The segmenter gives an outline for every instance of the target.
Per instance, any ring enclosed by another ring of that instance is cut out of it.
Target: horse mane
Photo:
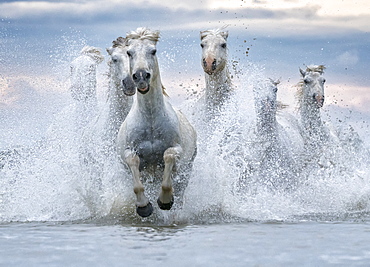
[[[127,38],[122,37],[118,37],[116,40],[112,41],[113,46],[111,47],[115,48],[121,46],[126,46],[127,44]]]
[[[297,90],[295,94],[295,98],[297,99],[298,104],[298,108],[299,110],[302,105],[303,101],[304,89],[304,81],[303,77],[302,77],[295,87],[297,87]],[[306,72],[316,72],[320,74],[321,75],[325,72],[323,71],[327,68],[323,65],[308,65],[310,66],[306,66]]]
[[[85,55],[90,57],[98,64],[100,64],[104,59],[104,57],[101,52],[100,49],[92,46],[84,46],[80,52],[81,55]]]
[[[225,28],[227,28],[227,25],[226,25],[222,27],[221,28],[205,30],[200,32],[200,39],[203,40],[206,36],[213,35],[213,36],[220,35],[226,40],[228,36],[228,31],[224,31]]]
[[[322,75],[325,72],[323,71],[327,68],[323,65],[310,65],[306,67],[306,72],[317,72]]]
[[[135,30],[137,31],[132,31],[126,35],[126,38],[128,42],[130,39],[149,40],[155,43],[157,43],[160,37],[160,32],[158,31],[152,31],[145,27],[140,27]]]

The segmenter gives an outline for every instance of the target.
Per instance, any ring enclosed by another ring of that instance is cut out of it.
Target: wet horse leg
[[[151,215],[153,211],[153,208],[147,197],[145,196],[144,191],[144,187],[141,181],[140,176],[139,166],[140,164],[140,160],[139,156],[134,153],[134,152],[130,150],[126,150],[124,154],[126,163],[129,167],[132,173],[133,177],[134,186],[134,190],[137,199],[136,204],[137,209],[136,210],[138,214],[142,217],[147,217]]]
[[[182,152],[182,148],[179,146],[175,146],[177,147],[171,147],[166,150],[163,157],[164,159],[165,165],[162,184],[160,194],[158,199],[157,202],[159,206],[162,210],[170,210],[174,202],[173,190],[172,175],[173,170],[177,160],[179,159]]]

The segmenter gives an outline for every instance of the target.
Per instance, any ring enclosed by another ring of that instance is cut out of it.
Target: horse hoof
[[[160,209],[165,210],[169,210],[171,209],[174,202],[174,199],[172,195],[172,198],[170,202],[168,203],[162,203],[158,197],[157,202]]]
[[[142,217],[147,217],[151,215],[153,211],[153,208],[151,203],[149,202],[146,206],[142,207],[137,207],[136,211],[138,215],[140,215]]]

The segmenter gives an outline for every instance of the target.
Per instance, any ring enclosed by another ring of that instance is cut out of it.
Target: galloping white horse
[[[50,132],[60,130],[64,133],[73,133],[79,140],[84,129],[90,121],[96,115],[97,109],[97,97],[96,93],[97,79],[97,75],[96,70],[98,65],[104,60],[104,56],[101,54],[100,49],[92,46],[86,46],[80,51],[80,55],[70,63],[70,86],[69,90],[74,101],[74,103],[64,108],[63,111],[58,114],[58,117],[68,118],[68,127],[72,126],[74,129],[67,130],[67,127],[61,127],[60,122],[52,123],[48,130]],[[73,123],[70,123],[71,118],[75,120]],[[73,139],[69,137],[68,139]]]
[[[253,87],[254,98],[254,102],[256,114],[256,125],[257,131],[259,136],[265,138],[273,139],[277,138],[277,127],[276,114],[278,106],[277,97],[277,92],[278,90],[277,85],[281,82],[279,81],[268,80],[259,83],[258,86]]]
[[[256,155],[258,163],[258,168],[255,173],[262,182],[268,185],[272,185],[276,189],[288,189],[292,187],[295,179],[296,167],[294,160],[292,148],[292,141],[286,137],[287,133],[277,120],[277,111],[285,107],[277,101],[277,85],[281,82],[279,81],[268,80],[260,81],[253,89],[254,94],[256,117],[256,130],[257,140],[259,140],[259,147],[255,149],[258,153]]]
[[[72,61],[70,66],[71,70],[71,74],[70,78],[71,82],[70,90],[71,92],[72,98],[79,101],[83,101],[93,99],[96,101],[96,66],[101,63],[104,59],[99,49],[95,47],[89,46],[85,46],[80,52],[81,55]]]
[[[130,74],[136,86],[137,90],[132,107],[118,133],[117,144],[119,154],[123,162],[127,164],[132,173],[134,182],[134,190],[136,198],[137,213],[144,218],[152,214],[153,208],[148,198],[144,193],[144,187],[140,177],[150,176],[157,180],[160,173],[163,169],[163,179],[161,185],[161,190],[157,202],[160,208],[166,210],[170,210],[174,202],[174,193],[181,198],[187,182],[186,172],[191,165],[196,154],[196,132],[182,113],[175,111],[165,97],[162,91],[162,86],[156,54],[156,44],[159,38],[159,32],[149,30],[145,28],[139,28],[126,36],[128,43],[128,52],[130,63]],[[181,179],[173,186],[172,175],[182,175]]]
[[[110,57],[108,64],[109,69],[108,74],[108,89],[106,97],[106,101],[95,120],[93,120],[87,128],[84,133],[83,143],[82,147],[84,151],[83,158],[84,161],[89,161],[93,160],[95,166],[97,165],[96,161],[100,154],[105,156],[108,154],[116,156],[116,147],[115,143],[119,129],[127,115],[132,105],[132,97],[128,96],[135,93],[136,88],[133,82],[129,83],[128,84],[126,79],[129,74],[129,61],[127,53],[127,47],[125,38],[120,37],[112,42],[113,46],[106,49]]]
[[[223,103],[229,96],[232,88],[231,81],[227,64],[227,44],[228,32],[222,29],[218,29],[201,31],[200,35],[202,51],[202,65],[205,75],[206,86],[205,97],[206,111],[208,115],[214,113]]]
[[[320,110],[324,103],[324,87],[325,79],[323,75],[325,67],[322,65],[315,65],[309,66],[305,70],[299,69],[302,76],[302,81],[298,85],[298,90],[296,95],[298,100],[298,106],[302,128],[302,135],[306,145],[315,146],[328,138],[328,133],[325,129],[321,117]]]
[[[113,43],[112,47],[106,49],[111,58],[108,62],[109,70],[109,84],[108,95],[106,103],[106,107],[108,108],[108,111],[101,115],[108,117],[104,118],[105,124],[104,129],[108,132],[104,135],[112,140],[115,140],[119,129],[131,108],[133,100],[132,95],[135,94],[136,88],[131,79],[126,79],[129,74],[129,59],[127,53],[127,47],[126,38],[119,37],[111,43]]]

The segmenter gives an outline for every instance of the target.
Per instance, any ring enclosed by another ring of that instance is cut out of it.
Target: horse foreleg
[[[153,211],[153,209],[152,205],[147,198],[144,193],[144,187],[141,181],[140,176],[139,166],[140,164],[140,158],[134,152],[130,150],[126,150],[124,154],[126,163],[130,169],[133,176],[134,188],[134,192],[136,196],[137,200],[136,201],[136,210],[138,214],[142,217],[147,217],[151,215]]]
[[[159,206],[162,210],[170,210],[172,206],[174,201],[173,190],[172,178],[171,176],[175,165],[177,160],[179,159],[182,152],[182,150],[180,146],[176,146],[178,147],[171,147],[167,149],[164,153],[164,161],[165,165],[162,184],[161,187],[161,191],[158,199],[157,202]]]

